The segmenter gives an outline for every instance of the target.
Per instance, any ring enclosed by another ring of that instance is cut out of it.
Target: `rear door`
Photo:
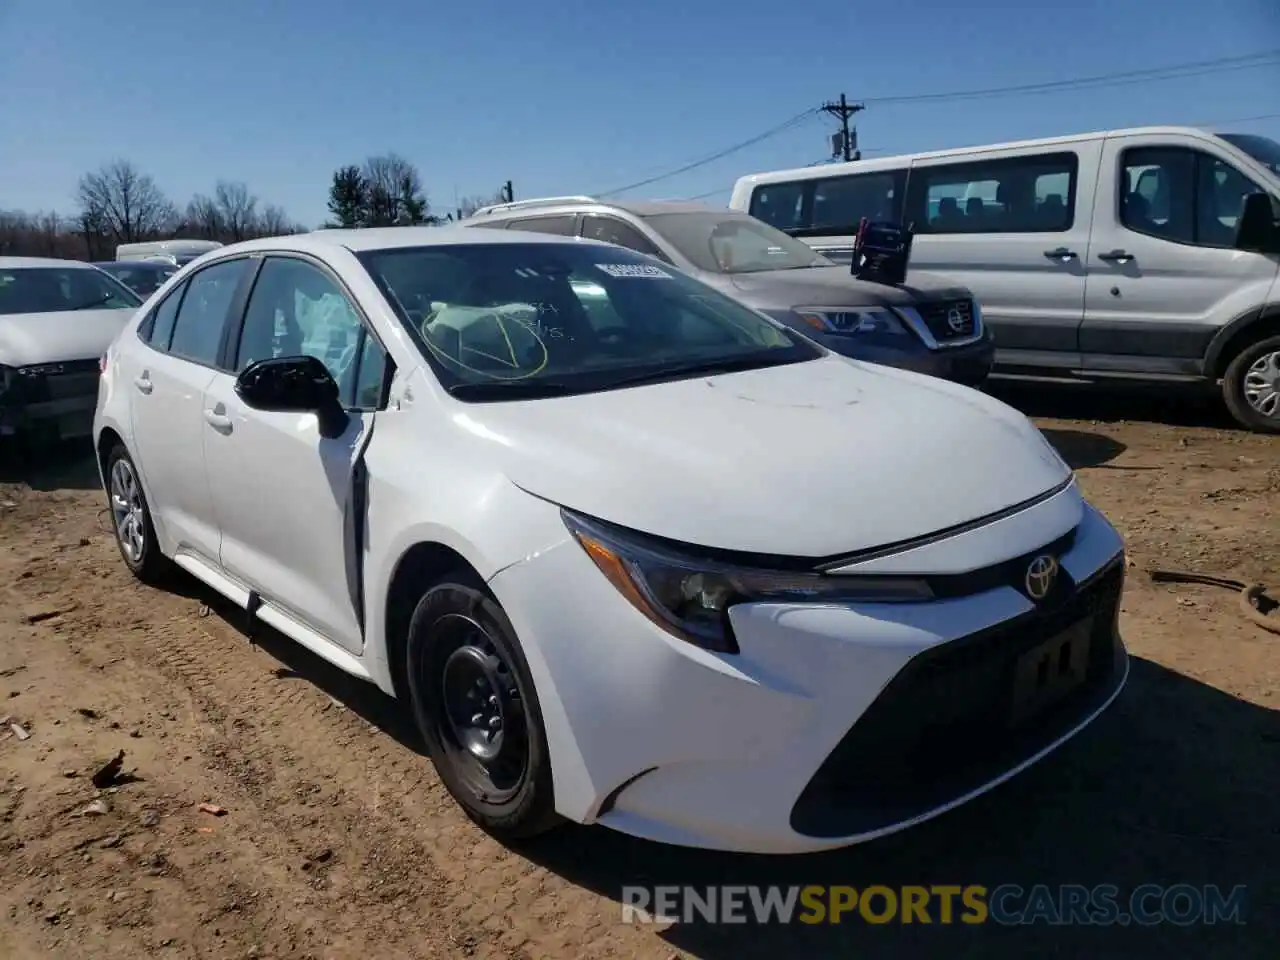
[[[167,295],[140,326],[139,334],[150,349],[122,353],[132,366],[121,371],[133,399],[130,405],[134,451],[152,512],[174,552],[195,554],[216,566],[219,548],[219,532],[205,466],[205,436],[204,391],[215,376],[227,317],[249,274],[250,260],[241,258],[219,262],[201,269]]]
[[[911,166],[905,220],[915,223],[917,232],[911,256],[911,270],[939,274],[972,289],[995,339],[998,366],[1005,368],[1077,368],[1080,362],[1079,329],[1084,316],[1085,270],[1095,180],[1102,141],[1087,141],[1028,152],[1024,149],[985,151],[969,161],[950,158],[918,160]]]
[[[1235,226],[1245,194],[1264,190],[1236,166],[1228,154],[1212,141],[1186,136],[1134,135],[1106,140],[1093,216],[1094,226],[1088,253],[1088,282],[1081,345],[1086,369],[1198,376],[1214,333],[1234,320],[1258,310],[1264,303],[1280,269],[1278,256],[1234,250]]]

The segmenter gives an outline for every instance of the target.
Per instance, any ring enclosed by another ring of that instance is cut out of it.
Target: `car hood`
[[[730,275],[734,287],[757,305],[790,308],[796,306],[909,306],[915,303],[948,299],[972,298],[972,293],[966,288],[930,274],[913,272],[902,286],[891,286],[854,279],[850,274],[848,267],[833,266],[782,270]]]
[[[1052,490],[1071,472],[1026,417],[984,394],[937,379],[830,355],[810,362],[562,398],[488,404],[465,404],[454,420],[490,450],[509,479],[526,491],[572,509],[642,532],[707,547],[801,557],[828,557],[899,542],[983,517]]]
[[[93,359],[100,357],[134,314],[134,308],[68,311],[28,314],[0,315],[0,364],[15,367],[54,362]]]

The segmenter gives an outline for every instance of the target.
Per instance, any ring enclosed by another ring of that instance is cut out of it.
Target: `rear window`
[[[10,315],[70,311],[89,309],[134,309],[141,305],[141,299],[124,285],[98,269],[83,267],[24,267],[20,268],[0,268],[0,314]]]

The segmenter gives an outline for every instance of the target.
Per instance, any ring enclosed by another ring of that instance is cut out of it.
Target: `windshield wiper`
[[[588,392],[590,388],[577,386],[560,381],[533,379],[524,380],[492,381],[459,383],[445,389],[450,395],[460,400],[480,401],[550,398]]]
[[[756,355],[710,360],[694,363],[679,364],[668,366],[641,374],[623,377],[610,381],[607,385],[609,389],[689,378],[698,376],[724,374],[781,365],[794,361],[793,357],[778,358]]]

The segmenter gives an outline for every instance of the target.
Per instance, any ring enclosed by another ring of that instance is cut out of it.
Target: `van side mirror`
[[[321,436],[330,439],[339,436],[347,426],[348,416],[340,401],[339,387],[321,361],[314,357],[302,355],[267,359],[252,363],[241,372],[235,383],[235,392],[246,405],[253,409],[270,412],[316,413],[318,418]]]
[[[1271,197],[1264,193],[1253,193],[1245,197],[1237,227],[1235,246],[1237,249],[1268,254],[1280,253],[1280,220],[1277,216],[1277,209]]]

